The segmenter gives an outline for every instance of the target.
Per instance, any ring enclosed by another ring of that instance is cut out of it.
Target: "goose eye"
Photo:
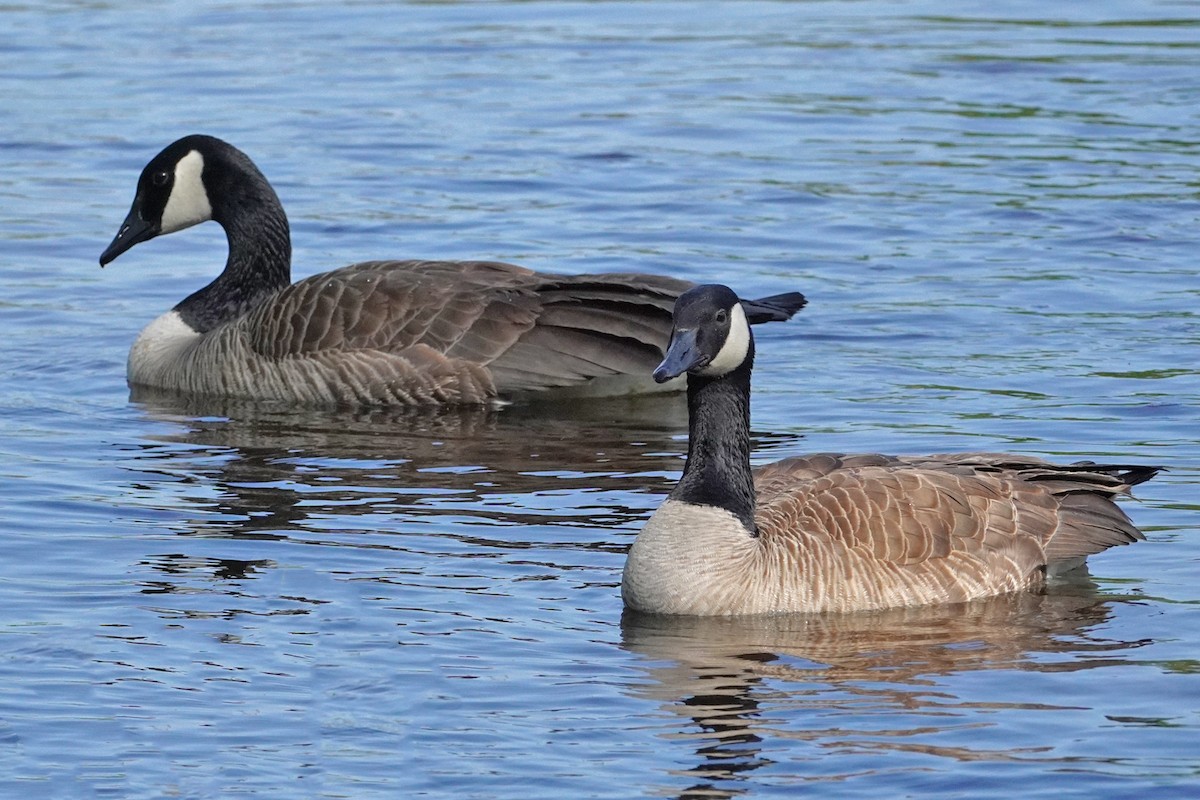
[[[728,317],[727,310],[721,309],[717,311],[715,318],[717,323],[723,324],[727,321]]]
[[[162,170],[153,174],[151,181],[154,186],[159,187],[166,186],[169,181],[169,175],[167,171]]]

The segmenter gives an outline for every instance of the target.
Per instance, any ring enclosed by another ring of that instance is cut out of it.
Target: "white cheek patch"
[[[176,164],[172,190],[164,209],[161,221],[161,233],[171,233],[211,219],[212,209],[202,179],[204,163],[202,155],[193,149]]]
[[[717,376],[727,374],[742,365],[748,355],[751,338],[750,327],[741,304],[737,302],[731,310],[729,332],[723,345],[715,357],[696,373],[705,376]]]

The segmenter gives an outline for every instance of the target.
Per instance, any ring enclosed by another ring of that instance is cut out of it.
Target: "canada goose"
[[[553,390],[600,395],[654,390],[648,374],[661,357],[669,337],[672,302],[691,282],[643,274],[549,275],[498,262],[374,261],[349,266],[291,283],[289,226],[282,205],[268,181],[246,155],[221,139],[193,134],[172,143],[150,161],[141,173],[130,212],[99,260],[102,267],[138,243],[212,219],[225,229],[230,253],[223,273],[145,327],[131,348],[127,368],[129,384],[189,394],[322,405],[416,405],[502,402]],[[801,294],[787,293],[745,303],[750,322],[787,320],[805,304]]]
[[[1049,573],[1066,571],[1106,548],[1144,538],[1112,499],[1156,474],[1158,467],[1076,464],[1064,466],[1029,457],[983,453],[913,457],[823,454],[787,459],[751,471],[749,459],[749,400],[754,341],[737,296],[725,286],[707,285],[688,290],[677,301],[669,350],[652,377],[662,382],[687,373],[689,447],[682,478],[635,538],[624,568],[621,593],[628,608],[643,612],[705,616],[797,612],[855,611],[968,600],[1035,586]]]

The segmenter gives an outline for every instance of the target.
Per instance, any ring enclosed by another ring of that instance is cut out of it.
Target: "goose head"
[[[136,244],[213,219],[224,228],[232,246],[253,251],[264,248],[263,240],[269,240],[284,272],[290,263],[290,241],[286,216],[276,193],[260,170],[243,152],[221,139],[203,135],[188,135],[170,144],[151,160],[142,171],[131,208],[116,236],[100,257],[101,266],[106,265]]]
[[[131,209],[112,242],[100,256],[100,264],[104,266],[135,245],[163,234],[170,233],[213,219],[213,206],[206,182],[210,177],[210,162],[214,162],[223,142],[211,137],[195,135],[181,138],[165,148],[148,163],[140,175]]]
[[[696,286],[678,297],[674,310],[674,324],[666,355],[653,374],[655,381],[662,383],[684,374],[709,378],[722,377],[752,363],[754,348],[750,325],[738,296],[726,286],[714,284]]]

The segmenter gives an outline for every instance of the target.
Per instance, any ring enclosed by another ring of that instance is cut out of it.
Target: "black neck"
[[[291,247],[289,226],[283,207],[274,191],[252,164],[253,174],[233,170],[220,172],[214,181],[227,177],[223,186],[210,191],[210,196],[222,198],[221,206],[213,208],[213,218],[226,231],[229,253],[224,271],[213,281],[178,304],[176,310],[191,327],[202,333],[241,316],[290,284]]]
[[[749,532],[755,535],[754,510],[756,501],[750,464],[750,421],[749,417],[750,379],[753,357],[753,345],[742,365],[726,375],[712,378],[694,375],[688,375],[689,437],[688,455],[683,475],[669,497],[688,503],[717,506],[728,510],[741,520]]]

